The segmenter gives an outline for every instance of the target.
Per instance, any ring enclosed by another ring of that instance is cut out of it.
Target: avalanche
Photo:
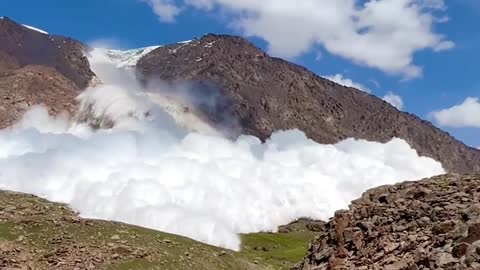
[[[184,116],[180,110],[164,109],[168,107],[181,107],[188,98],[182,99],[162,97],[162,102],[158,102],[158,95],[164,91],[148,91],[139,86],[130,71],[117,69],[120,65],[103,52],[95,51],[90,59],[96,73],[100,75],[104,84],[87,90],[79,96],[82,111],[94,119],[109,119],[114,122],[113,128],[94,130],[86,122],[72,122],[65,117],[51,118],[44,107],[34,107],[16,126],[0,131],[0,189],[31,193],[56,201],[68,203],[85,217],[122,221],[182,235],[207,243],[237,250],[240,244],[237,234],[264,231],[275,231],[277,227],[300,217],[323,219],[331,217],[334,211],[348,206],[349,201],[360,195],[366,189],[407,179],[411,180],[445,173],[440,163],[429,158],[421,157],[403,140],[395,139],[385,144],[349,139],[334,145],[322,145],[308,139],[300,130],[278,131],[265,143],[252,136],[242,136],[232,141],[214,132],[214,127],[194,115]]]

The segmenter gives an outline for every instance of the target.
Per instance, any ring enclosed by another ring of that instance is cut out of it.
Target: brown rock
[[[470,245],[466,243],[460,243],[453,247],[452,251],[452,255],[456,258],[459,258],[465,255],[467,250]]]
[[[46,106],[50,113],[55,115],[64,112],[73,114],[76,108],[75,98],[83,88],[87,87],[94,75],[84,54],[87,48],[77,41],[60,36],[46,35],[22,26],[5,17],[0,22],[0,129],[11,125],[22,117],[25,112],[33,105],[42,104]]]
[[[480,269],[480,225],[473,220],[465,218],[465,211],[472,203],[457,194],[471,186],[480,186],[480,175],[445,175],[419,181],[400,183],[392,186],[375,188],[367,191],[358,199],[352,202],[349,210],[337,212],[334,218],[325,225],[326,231],[313,242],[303,262],[293,269],[333,269],[333,262],[347,269],[398,269],[413,270],[420,269],[467,270]],[[471,196],[477,203],[480,197],[480,189],[470,189]],[[350,230],[354,232],[351,241],[342,241],[351,238],[345,237]],[[379,197],[388,197],[390,200],[378,200]],[[420,196],[416,190],[426,194]],[[369,211],[377,208],[383,211]],[[347,254],[344,258],[337,254]],[[325,262],[331,263],[325,268]],[[448,207],[454,204],[458,207]],[[425,190],[429,190],[427,196]],[[425,207],[426,203],[431,207]]]
[[[75,40],[61,36],[47,35],[28,29],[6,17],[0,20],[0,69],[4,72],[14,70],[29,65],[33,65],[49,67],[54,69],[74,83],[79,88],[86,88],[95,74],[90,69],[89,64],[84,52],[89,50],[86,46]]]

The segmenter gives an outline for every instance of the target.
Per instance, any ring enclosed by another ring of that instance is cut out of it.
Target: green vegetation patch
[[[14,240],[16,239],[16,235],[14,233],[14,224],[12,223],[6,222],[8,223],[0,223],[0,240]]]
[[[316,234],[313,232],[306,231],[302,232],[280,233],[265,233],[245,234],[241,236],[242,242],[242,249],[241,253],[248,255],[259,262],[263,262],[269,264],[275,269],[287,269],[302,260],[307,252],[309,244],[314,238]]]

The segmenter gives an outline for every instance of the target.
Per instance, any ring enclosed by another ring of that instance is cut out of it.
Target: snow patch
[[[212,48],[216,41],[211,41],[213,42],[206,42],[208,43],[203,46],[206,48]]]
[[[179,46],[174,49],[169,49],[169,53],[172,54],[178,53],[177,52],[177,51],[186,46],[189,45],[191,41],[186,42],[187,41],[183,42],[176,43],[178,44],[183,44]]]
[[[45,34],[47,34],[48,36],[49,33],[45,31],[35,27],[23,24],[21,25],[31,30],[33,30],[40,33]]]
[[[105,50],[106,54],[111,61],[115,63],[118,68],[134,67],[141,58],[157,48],[162,46],[150,46],[148,47],[140,48],[128,50]]]

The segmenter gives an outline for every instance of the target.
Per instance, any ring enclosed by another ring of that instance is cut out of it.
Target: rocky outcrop
[[[376,269],[395,270],[436,269],[480,269],[480,175],[444,175],[416,182],[408,182],[375,188],[364,193],[360,199],[353,201],[349,210],[338,211],[326,225],[323,233],[318,236],[310,247],[305,260],[293,269],[300,270],[311,270],[343,269],[372,270]]]
[[[439,129],[411,114],[401,112],[382,100],[359,90],[342,86],[320,77],[302,67],[277,58],[272,58],[242,38],[229,36],[220,36],[211,34],[190,42],[171,45],[158,48],[140,59],[137,65],[138,76],[144,80],[155,78],[171,81],[186,80],[216,86],[226,99],[222,102],[219,110],[206,111],[207,116],[214,121],[222,121],[226,118],[218,116],[228,113],[239,121],[241,132],[265,139],[275,130],[298,128],[303,131],[311,138],[321,143],[334,143],[349,137],[359,138],[372,141],[385,142],[396,136],[405,140],[422,155],[428,156],[440,161],[449,172],[480,171],[480,151],[466,146]]]
[[[88,60],[85,56],[84,52],[88,50],[86,46],[75,40],[61,36],[44,34],[40,32],[30,29],[18,24],[7,17],[3,17],[0,21],[0,71],[4,72],[9,71],[29,65],[47,66],[54,69],[73,82],[78,88],[82,89],[88,86],[94,75],[90,68]]]
[[[86,88],[94,76],[84,52],[88,49],[76,40],[58,36],[45,34],[22,26],[4,16],[0,21],[0,128],[5,128],[20,118],[29,107],[36,104],[45,104],[53,114],[63,111],[74,112],[75,108],[75,98],[82,89]]]
[[[34,66],[30,65],[11,72],[4,76],[0,77],[0,127],[8,127],[15,123],[16,120],[20,119],[23,115],[32,105],[39,104],[45,105],[48,109],[50,114],[54,115],[63,112],[67,112],[74,116],[76,106],[75,99],[78,93],[77,88],[72,81],[69,80],[62,75],[51,68],[40,66]]]

